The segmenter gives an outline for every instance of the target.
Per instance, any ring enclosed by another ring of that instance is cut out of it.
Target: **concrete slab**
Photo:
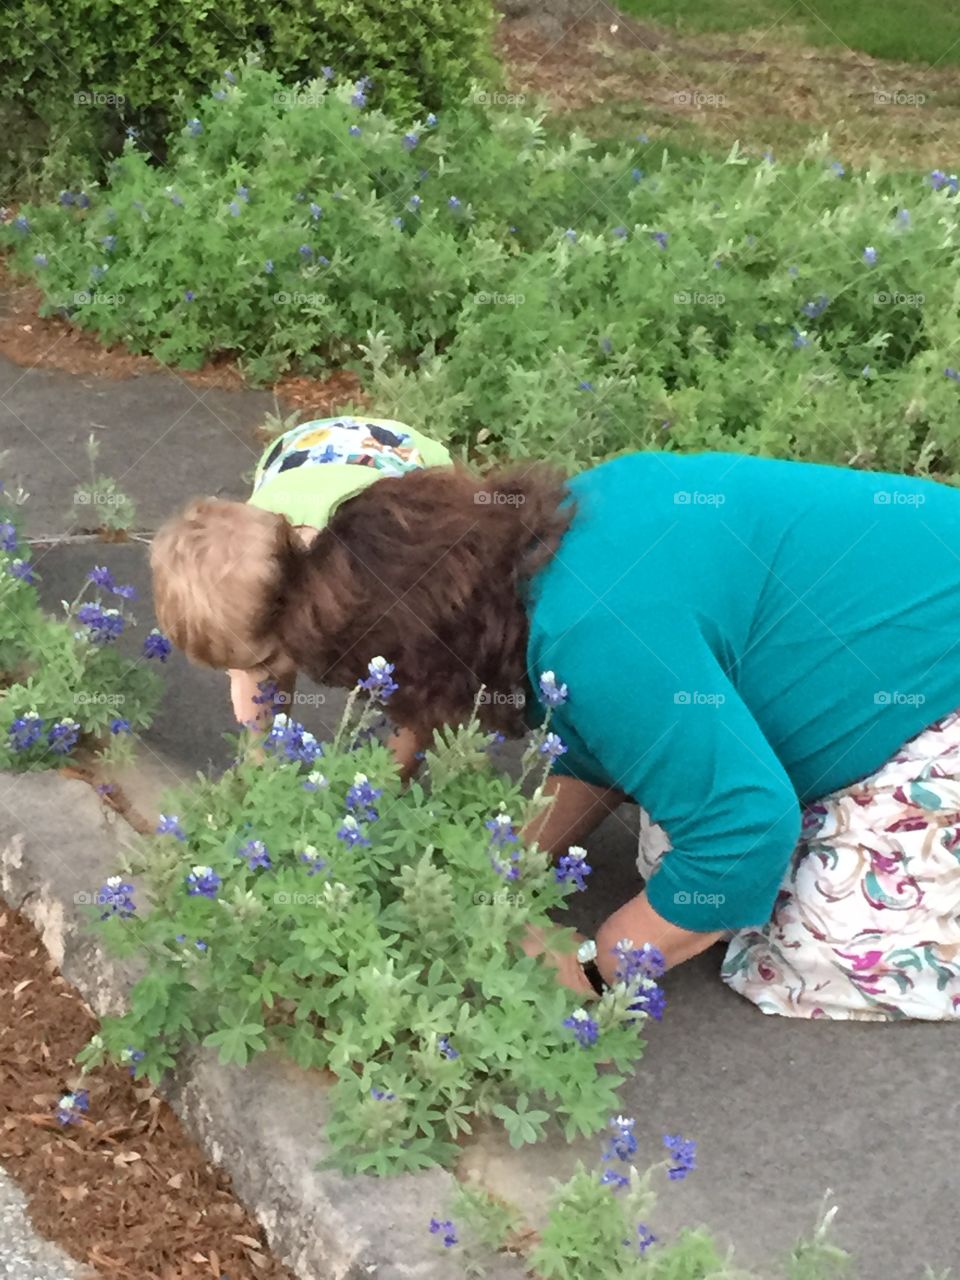
[[[14,1280],[97,1280],[96,1274],[71,1258],[56,1244],[38,1235],[34,1229],[28,1215],[26,1199],[14,1181],[0,1168],[0,1274]]]

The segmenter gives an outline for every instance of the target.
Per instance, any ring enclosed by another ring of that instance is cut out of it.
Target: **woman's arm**
[[[608,984],[614,983],[617,963],[613,950],[616,943],[624,938],[630,940],[637,946],[647,942],[661,951],[669,969],[701,953],[726,935],[723,931],[695,932],[670,923],[657,913],[650,904],[645,892],[631,899],[603,922],[596,935],[597,956],[596,963],[601,975]]]
[[[628,798],[617,789],[592,785],[567,776],[554,776],[547,779],[544,788],[546,794],[554,798],[551,806],[524,829],[523,836],[526,843],[537,842],[540,847],[555,855],[565,852],[570,845],[579,844],[600,822]]]

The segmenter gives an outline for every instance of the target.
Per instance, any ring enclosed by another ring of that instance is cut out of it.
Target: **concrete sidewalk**
[[[642,1156],[659,1159],[661,1133],[679,1133],[699,1141],[699,1169],[693,1177],[664,1191],[653,1226],[662,1238],[679,1226],[704,1224],[737,1246],[739,1259],[771,1276],[770,1259],[811,1228],[827,1188],[840,1207],[835,1236],[856,1255],[862,1275],[873,1280],[921,1280],[925,1264],[941,1269],[958,1261],[953,1155],[960,1145],[960,1120],[952,1097],[958,1029],[944,1024],[858,1025],[765,1017],[719,983],[720,950],[715,949],[667,979],[668,1009],[662,1025],[651,1027],[649,1050],[635,1078],[622,1086],[622,1112],[636,1117]],[[242,473],[249,470],[257,451],[252,432],[268,405],[256,393],[218,393],[214,398],[170,384],[163,392],[147,378],[119,384],[5,367],[0,361],[0,448],[13,448],[3,479],[15,480],[19,469],[38,502],[28,528],[47,536],[66,531],[70,493],[83,471],[82,444],[92,428],[113,444],[102,453],[103,470],[116,475],[141,508],[145,530],[193,492],[243,494]],[[153,797],[164,783],[225,764],[230,753],[222,735],[232,730],[223,676],[191,668],[176,656],[167,665],[167,693],[161,714],[146,739],[142,774]],[[553,1142],[518,1155],[496,1136],[482,1135],[464,1155],[465,1166],[481,1172],[488,1185],[537,1213],[553,1177],[565,1177],[578,1158],[595,1164],[598,1144]],[[635,813],[627,808],[610,819],[591,840],[592,888],[577,902],[577,923],[587,932],[634,891]],[[145,602],[137,609],[142,628],[150,626],[145,544],[38,547],[43,596],[53,606],[72,595],[91,563],[108,563],[119,578],[136,583]],[[321,730],[339,716],[340,695],[323,689],[324,703],[305,709],[304,719]]]
[[[37,1235],[28,1217],[26,1199],[16,1185],[0,1167],[0,1274],[12,1280],[96,1280],[95,1273],[72,1259],[55,1244]]]

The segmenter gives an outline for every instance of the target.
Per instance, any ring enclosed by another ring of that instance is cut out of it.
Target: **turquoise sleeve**
[[[571,691],[554,724],[562,739],[566,721],[573,737],[583,743],[608,785],[617,786],[640,803],[665,830],[673,845],[648,883],[648,899],[656,911],[673,924],[696,931],[731,930],[767,922],[800,831],[800,805],[789,777],[692,618],[673,616],[651,603],[647,615],[656,621],[656,634],[646,627],[642,637],[606,606],[598,606],[568,633],[555,651],[555,670]],[[570,760],[566,771],[576,772],[576,760]]]

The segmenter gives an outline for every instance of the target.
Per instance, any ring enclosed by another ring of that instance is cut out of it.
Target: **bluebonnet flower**
[[[871,246],[866,246],[864,249],[862,254],[863,260],[866,264],[871,266],[876,264],[877,258],[877,251],[875,247]]]
[[[184,201],[182,197],[175,191],[168,190],[169,199],[174,206],[179,207],[183,207]]]
[[[668,233],[663,231],[657,231],[650,233],[651,237],[659,246],[662,250],[666,250],[668,242]]]
[[[614,228],[612,232],[613,236],[619,239],[626,239],[628,236],[628,228],[625,226],[619,226]]]
[[[325,868],[326,864],[325,860],[319,857],[317,848],[312,845],[306,845],[300,855],[300,860],[307,868],[308,875],[312,876],[319,873]]]
[[[229,84],[234,85],[238,82],[235,75],[230,69],[223,71],[223,77]]]
[[[186,876],[185,881],[189,896],[203,896],[214,900],[222,882],[221,878],[211,867],[204,865],[198,865],[193,867],[192,871]]]
[[[298,251],[301,256],[308,259],[313,256],[313,249],[308,244],[303,244],[299,247]]]
[[[432,128],[436,126],[438,122],[438,117],[432,112],[426,116],[426,123],[428,127]]]
[[[222,101],[226,99],[227,95],[226,91],[221,88],[219,88],[213,91],[212,96],[216,101]]]
[[[355,774],[353,783],[346,793],[345,803],[347,807],[355,816],[364,821],[375,821],[379,815],[374,803],[383,793],[383,788],[374,788],[365,774],[359,772]]]
[[[109,728],[112,735],[120,735],[131,731],[131,724],[129,720],[124,718],[116,718],[111,721]]]
[[[948,183],[951,195],[957,195],[960,190],[960,177],[956,174],[951,174],[948,179]]]
[[[17,531],[15,526],[10,521],[0,522],[0,551],[11,552],[15,550],[17,546]]]
[[[121,876],[116,875],[108,878],[97,894],[96,901],[97,905],[107,908],[101,915],[101,920],[105,920],[117,914],[122,918],[132,918],[136,913],[136,907],[131,895],[134,891],[133,885],[124,882]]]
[[[455,1060],[459,1058],[460,1054],[450,1043],[449,1037],[445,1036],[441,1036],[438,1040],[438,1049],[442,1056],[449,1060]]]
[[[366,106],[367,98],[363,90],[358,88],[351,97],[351,104],[361,109]]]
[[[125,130],[126,137],[131,140],[136,140],[140,135],[140,130],[133,126],[127,126]]]
[[[250,839],[239,849],[239,855],[247,862],[248,868],[252,871],[260,868],[269,869],[272,865],[268,850],[263,841],[256,839]]]
[[[795,349],[801,349],[809,346],[810,342],[806,335],[800,331],[796,327],[792,327],[792,331],[793,337],[792,344]]]
[[[586,850],[578,846],[570,846],[566,854],[561,857],[555,870],[555,878],[558,883],[572,882],[578,891],[584,891],[586,887],[585,878],[593,870],[586,862]]]
[[[89,637],[94,644],[108,644],[121,635],[125,626],[125,620],[117,609],[103,607],[100,602],[88,602],[78,608],[76,615],[78,621],[89,628]]]
[[[671,1157],[671,1165],[668,1169],[668,1177],[672,1180],[684,1180],[690,1172],[694,1171],[696,1167],[696,1142],[692,1140],[685,1140],[679,1135],[664,1135],[663,1142]]]
[[[509,814],[499,813],[485,822],[485,828],[491,832],[490,841],[491,847],[502,848],[507,844],[516,843],[518,837]]]
[[[631,171],[631,177],[634,183],[638,183],[645,177],[644,171],[638,168],[633,168]]]
[[[25,751],[34,746],[42,736],[44,729],[44,721],[36,711],[29,711],[12,722],[8,730],[10,748],[16,752]]]
[[[234,200],[229,203],[228,209],[231,216],[238,217],[240,216],[241,210],[240,202]]]
[[[72,1093],[67,1093],[61,1096],[56,1108],[55,1115],[60,1124],[65,1126],[76,1123],[82,1114],[87,1112],[89,1108],[89,1094],[87,1090],[79,1090]]]
[[[650,1247],[657,1242],[657,1238],[644,1223],[639,1223],[636,1228],[637,1238],[637,1249],[642,1257]]]
[[[911,224],[911,216],[908,209],[899,209],[897,216],[898,223],[904,228],[909,228]]]
[[[249,202],[249,187],[242,185],[238,187],[236,194],[238,198],[245,202]]]
[[[448,206],[455,211],[461,207],[461,202],[457,196],[451,195],[448,200]]]
[[[328,786],[328,780],[320,771],[312,770],[302,784],[304,789],[310,791],[315,791]]]
[[[68,190],[62,190],[59,195],[59,204],[63,207],[68,207],[74,205],[74,193]]]
[[[322,207],[312,201],[309,205],[309,211],[313,220],[318,220],[322,218],[323,212]]]
[[[324,79],[328,81],[332,80],[336,74],[334,70],[331,66],[327,65],[321,68],[321,73]]]
[[[202,953],[208,951],[208,943],[202,939],[197,939],[194,944],[196,949]]]
[[[938,169],[934,169],[929,176],[929,182],[933,190],[937,191],[947,184],[948,179],[946,173]]]
[[[23,558],[16,558],[11,561],[8,566],[8,571],[10,575],[30,585],[35,585],[37,581],[36,576],[33,571],[33,567],[29,559]]]
[[[395,1093],[391,1091],[386,1091],[375,1086],[370,1089],[371,1097],[377,1101],[394,1101],[396,1097]]]
[[[628,983],[633,981],[639,976],[650,979],[659,979],[665,973],[666,967],[665,958],[660,950],[647,942],[636,948],[631,939],[621,939],[614,946],[613,953],[619,963],[615,972],[616,980]]]
[[[572,1031],[579,1046],[583,1048],[591,1047],[596,1043],[599,1036],[599,1028],[597,1022],[590,1017],[586,1010],[581,1008],[574,1011],[572,1015],[563,1021],[562,1025]]]
[[[116,235],[111,234],[101,238],[101,245],[109,252],[113,252],[116,246],[117,239]]]
[[[440,1221],[432,1217],[429,1227],[430,1233],[436,1235],[442,1235],[443,1239],[443,1244],[445,1248],[450,1248],[458,1243],[458,1238],[455,1225],[451,1220]]]
[[[611,354],[613,349],[613,344],[610,338],[605,336],[601,338],[599,344],[602,351],[606,354]]]
[[[825,295],[820,294],[815,300],[806,302],[801,309],[808,318],[816,319],[825,311],[829,304],[829,298]]]
[[[195,292],[189,289],[184,292],[184,299],[189,303],[195,300]]]
[[[845,167],[838,161],[833,161],[830,166],[831,170],[836,176],[841,177],[845,176]]]
[[[763,159],[768,163],[774,163],[774,155],[772,149],[768,147],[764,149],[763,155]]]
[[[612,1135],[603,1153],[603,1161],[616,1160],[627,1161],[637,1152],[638,1144],[634,1133],[635,1119],[621,1116],[611,1118],[608,1127],[612,1130]]]
[[[401,216],[396,216],[391,219],[392,225],[398,229],[402,229],[403,225],[403,220]]]
[[[422,198],[415,193],[408,202],[408,207],[415,211],[419,209],[422,203]]]
[[[109,269],[107,264],[96,264],[90,268],[90,276],[95,281],[101,281]]]
[[[630,1005],[631,1010],[645,1015],[657,1021],[662,1020],[666,1005],[666,996],[663,990],[654,982],[646,979]]]
[[[568,686],[564,683],[557,685],[554,671],[547,671],[542,673],[539,679],[539,687],[541,699],[547,706],[552,708],[561,705],[568,699]]]
[[[376,700],[385,703],[400,686],[392,678],[395,669],[395,665],[386,661],[381,655],[370,660],[368,664],[368,676],[358,682],[358,687],[366,691]]]
[[[546,736],[539,748],[539,753],[547,757],[551,764],[562,755],[567,752],[567,748],[556,733],[550,732]]]
[[[605,1171],[600,1179],[601,1185],[611,1185],[617,1190],[621,1189],[629,1185],[629,1176],[622,1174],[617,1169],[610,1168]]]
[[[131,1046],[127,1046],[120,1055],[122,1061],[127,1064],[131,1076],[135,1078],[137,1065],[146,1057],[145,1052],[141,1050],[135,1049]]]
[[[365,836],[356,819],[353,815],[346,815],[336,833],[338,838],[342,840],[348,847],[352,848],[356,846],[369,846],[370,840]]]
[[[264,264],[264,272],[267,274],[272,274],[274,270],[274,264],[271,259],[267,259]]]
[[[200,135],[203,131],[203,127],[199,118],[194,117],[187,121],[187,128],[190,134],[195,137]]]
[[[565,238],[572,243],[577,241],[577,233],[573,228],[568,228],[564,233]]]
[[[415,149],[419,142],[419,138],[417,134],[408,131],[403,138],[403,147],[409,151]]]
[[[158,659],[163,663],[172,651],[172,644],[157,628],[153,628],[145,638],[142,651],[144,656],[148,659]]]
[[[284,712],[275,716],[269,733],[264,742],[265,749],[272,753],[281,754],[288,761],[311,765],[322,753],[322,747],[313,734],[307,731],[301,723],[289,718]]]
[[[578,389],[589,392],[594,390],[594,386],[592,382],[588,380],[581,380],[578,384]]]
[[[12,224],[14,228],[24,234],[28,234],[30,230],[30,224],[26,216],[21,214],[14,219]]]
[[[792,265],[787,268],[789,276],[796,277],[799,273],[799,269],[796,265]]]
[[[156,835],[173,835],[177,840],[185,841],[187,837],[180,824],[180,818],[176,815],[160,814],[158,823],[156,830]]]
[[[95,566],[87,573],[87,580],[95,585],[107,590],[113,591],[116,585],[112,574],[108,567],[104,566]]]
[[[54,753],[65,755],[70,753],[76,745],[80,734],[80,725],[69,716],[53,724],[47,735],[50,748]]]
[[[318,261],[320,265],[325,266],[329,265],[330,259],[323,255],[318,256]]]
[[[944,373],[947,378],[956,381],[960,381],[960,372],[951,367],[945,369]]]
[[[48,258],[46,254],[38,253],[33,256],[33,260],[36,265],[42,268],[48,266]]]
[[[865,379],[869,379],[873,377],[874,371],[869,364],[864,366],[861,372],[861,376],[865,378]]]

